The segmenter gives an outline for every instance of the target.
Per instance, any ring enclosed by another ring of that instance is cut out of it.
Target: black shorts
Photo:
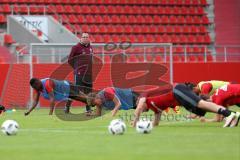
[[[206,111],[197,107],[198,104],[201,99],[200,97],[196,95],[193,91],[184,84],[177,84],[174,88],[173,90],[174,96],[179,103],[186,109],[191,112],[199,116],[204,116],[206,113]]]
[[[78,86],[74,85],[71,83],[70,84],[70,89],[69,98],[71,99],[78,100],[79,102],[79,100],[84,103],[88,102],[86,100],[86,98],[82,98],[81,94],[79,93],[82,92],[82,88]]]

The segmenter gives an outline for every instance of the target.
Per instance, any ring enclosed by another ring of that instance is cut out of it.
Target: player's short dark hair
[[[2,105],[0,105],[0,111],[5,111],[5,107]]]
[[[33,86],[33,84],[37,82],[39,80],[36,78],[32,78],[30,81],[30,85]]]
[[[197,85],[191,82],[185,82],[185,85],[192,90],[193,90],[193,88],[197,86]]]

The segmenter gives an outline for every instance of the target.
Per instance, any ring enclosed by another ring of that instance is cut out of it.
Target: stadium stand
[[[29,1],[25,0],[18,1],[14,0],[5,1],[7,0],[1,0],[0,15],[0,23],[6,23],[6,16],[12,12],[12,6],[15,13],[24,14],[42,14],[46,13],[54,16],[54,12],[61,16],[53,17],[60,21],[63,20],[63,24],[71,31],[75,33],[86,32],[91,33],[95,42],[108,42],[118,40],[113,38],[115,34],[121,34],[125,35],[127,40],[134,40],[134,42],[146,42],[157,41],[159,36],[165,34],[169,37],[162,42],[171,42],[175,44],[181,44],[173,39],[174,35],[178,37],[185,36],[186,40],[183,44],[210,44],[211,42],[208,31],[209,20],[205,11],[208,5],[206,0],[149,0],[151,1],[141,0],[138,1],[134,0],[100,0],[96,1],[94,0],[88,1],[84,0],[79,1],[61,0],[40,0],[42,1],[32,0]],[[98,38],[99,33],[109,35],[109,38]],[[138,39],[138,35],[144,35],[143,39]],[[99,28],[95,26],[101,24]],[[149,38],[145,35],[149,33]]]

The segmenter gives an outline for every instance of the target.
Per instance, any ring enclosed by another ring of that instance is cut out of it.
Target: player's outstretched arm
[[[50,108],[49,115],[52,115],[55,107],[55,103],[54,94],[52,91],[50,94],[49,92],[50,102]]]
[[[96,106],[95,116],[101,116],[102,110],[102,106]]]
[[[141,113],[142,113],[144,109],[144,105],[146,101],[146,99],[147,98],[143,97],[139,99],[139,102],[136,109],[134,113],[134,120],[132,124],[133,127],[135,127],[137,122],[137,120],[138,122],[141,115]]]
[[[29,115],[36,107],[39,101],[40,94],[38,91],[34,96],[34,101],[32,106],[28,111],[24,113],[25,116]]]
[[[113,110],[112,111],[112,116],[115,116],[120,108],[121,104],[120,100],[115,96],[114,97],[113,101],[115,105],[115,106]]]

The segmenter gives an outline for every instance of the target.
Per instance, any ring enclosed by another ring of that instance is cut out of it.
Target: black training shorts
[[[201,99],[200,97],[196,95],[193,91],[184,84],[177,84],[174,88],[173,90],[174,96],[179,103],[186,109],[191,112],[198,115],[199,116],[204,116],[206,113],[206,111],[197,107],[198,104]]]

